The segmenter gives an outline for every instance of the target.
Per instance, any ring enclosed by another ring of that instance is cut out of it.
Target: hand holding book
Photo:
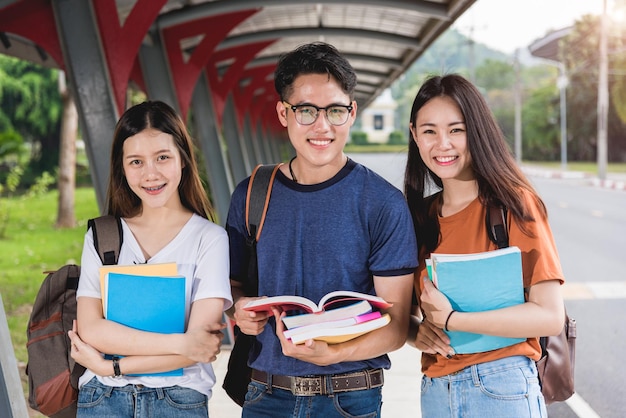
[[[382,315],[380,311],[393,306],[380,297],[353,291],[335,291],[324,296],[318,304],[306,298],[299,296],[279,296],[257,299],[247,304],[244,309],[254,311],[268,311],[274,306],[279,307],[284,311],[297,314],[282,317],[282,321],[287,329],[283,334],[296,344],[304,343],[308,339],[324,340],[330,344],[344,342],[386,325],[391,321],[388,314]]]
[[[108,265],[101,269],[103,296],[102,294],[103,310],[105,318],[123,325],[143,331],[167,334],[174,333],[184,333],[186,313],[190,304],[190,294],[191,286],[184,275],[177,275],[176,264],[170,265],[154,265],[112,266],[118,268],[110,269]],[[153,373],[141,373],[137,375],[168,376],[183,376],[183,369],[176,369],[167,372]],[[166,270],[170,275],[157,274]],[[112,357],[107,354],[106,358]]]
[[[485,252],[470,254],[431,254],[429,274],[433,283],[448,299],[452,309],[461,312],[473,312],[493,310],[524,303],[524,297],[521,253],[518,247],[512,246],[506,248]],[[524,341],[524,338],[512,338],[459,331],[445,331],[450,338],[450,344],[457,354],[484,352],[512,345]],[[441,310],[443,318],[437,318],[437,322],[443,327],[451,309]],[[430,300],[434,310],[438,310],[435,306],[442,306],[435,300]],[[421,307],[426,311],[431,311],[427,303]]]

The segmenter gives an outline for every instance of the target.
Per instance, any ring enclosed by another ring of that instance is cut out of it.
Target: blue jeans
[[[382,402],[382,387],[345,392],[335,393],[328,395],[297,396],[286,390],[274,388],[269,391],[267,385],[253,381],[249,384],[242,413],[242,418],[298,418],[319,417],[328,418],[337,417],[344,418],[348,417],[373,418],[380,417]]]
[[[80,389],[78,397],[78,410],[77,417],[119,418],[123,417],[136,418],[141,417],[154,418],[197,417],[208,418],[208,401],[207,396],[195,390],[178,386],[159,388],[151,388],[140,385],[127,385],[123,387],[114,387],[103,385],[94,377]]]
[[[422,416],[430,418],[451,418],[455,417],[472,418],[547,417],[545,402],[540,389],[535,362],[525,356],[516,356],[470,366],[458,372],[443,377],[433,378],[423,376],[421,387],[421,408]]]

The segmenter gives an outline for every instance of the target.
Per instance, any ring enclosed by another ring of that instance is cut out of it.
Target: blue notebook
[[[521,253],[518,247],[512,246],[494,251],[472,254],[431,254],[431,277],[436,287],[447,296],[455,310],[463,312],[470,312],[492,310],[524,303],[523,275],[522,270]],[[458,331],[447,331],[452,346],[457,354],[463,354],[483,352],[501,348],[525,341],[525,338],[513,338],[487,335]]]
[[[105,318],[138,330],[161,333],[183,333],[185,329],[186,295],[186,280],[184,276],[163,276],[135,275],[109,272],[105,280],[105,296],[107,300]],[[183,376],[183,368],[166,372],[146,374],[140,374],[147,376]]]

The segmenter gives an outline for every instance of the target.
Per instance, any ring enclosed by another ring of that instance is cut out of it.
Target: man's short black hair
[[[306,74],[326,74],[336,79],[345,93],[349,95],[350,100],[354,100],[354,92],[357,82],[356,74],[353,68],[346,58],[333,46],[323,42],[315,42],[302,45],[295,49],[281,56],[274,74],[274,80],[275,88],[281,100],[285,100],[291,95],[293,82],[298,76]]]

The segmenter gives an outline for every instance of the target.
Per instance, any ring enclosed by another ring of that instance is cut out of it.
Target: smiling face
[[[181,206],[178,190],[183,166],[179,152],[174,142],[173,136],[154,129],[146,129],[126,139],[123,145],[123,164],[125,177],[131,190],[141,199],[144,211],[149,208],[154,209],[163,207],[176,208]]]
[[[467,144],[467,135],[464,117],[458,105],[448,96],[439,96],[433,98],[421,107],[414,122],[410,124],[410,129],[422,159],[428,168],[438,176],[445,184],[447,180],[469,180],[475,178],[471,166],[471,157]]]
[[[344,92],[336,80],[326,74],[305,74],[297,77],[293,83],[290,96],[283,99],[291,105],[309,104],[322,108],[334,105],[354,105],[346,123],[340,126],[330,125],[324,111],[320,111],[316,121],[309,125],[302,125],[298,123],[292,110],[285,102],[279,101],[276,106],[278,117],[282,125],[287,128],[289,137],[298,158],[298,166],[299,170],[318,169],[337,172],[345,163],[343,150],[349,138],[349,132],[356,116],[356,102],[352,103],[348,94]]]

